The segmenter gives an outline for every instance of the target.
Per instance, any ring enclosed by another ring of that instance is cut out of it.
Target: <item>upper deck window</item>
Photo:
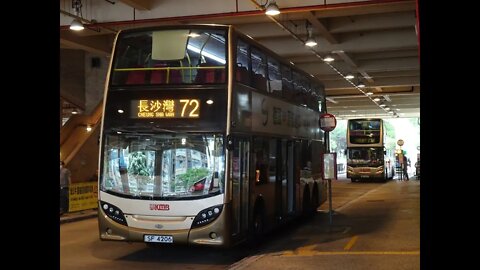
[[[119,36],[115,50],[112,73],[111,85],[117,85],[180,84],[221,84],[226,82],[226,31],[210,29],[171,29],[166,30],[125,33]]]
[[[351,143],[364,144],[371,144],[380,142],[381,128],[381,120],[349,120],[349,133],[350,139],[349,137]]]

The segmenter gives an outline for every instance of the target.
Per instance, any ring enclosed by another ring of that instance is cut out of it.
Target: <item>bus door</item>
[[[248,210],[249,178],[249,168],[250,148],[250,144],[248,140],[241,138],[236,138],[233,143],[233,148],[231,161],[232,183],[232,214],[233,218],[232,231],[232,235],[235,236],[247,231],[248,227]]]
[[[285,217],[292,213],[295,209],[294,210],[295,198],[295,169],[294,142],[290,141],[282,140],[281,142],[279,160],[279,175],[276,180],[280,183],[276,186],[281,190],[281,196],[278,198],[282,201],[278,201],[278,205],[281,205],[281,215]]]
[[[295,191],[296,167],[297,169],[296,162],[298,159],[295,154],[298,154],[298,147],[294,146],[298,144],[290,140],[287,144],[287,213],[292,214],[295,210],[294,206],[295,204]]]

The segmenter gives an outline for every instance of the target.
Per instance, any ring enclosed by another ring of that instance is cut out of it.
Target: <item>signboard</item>
[[[336,153],[324,153],[323,156],[323,179],[329,179],[329,180],[333,179],[337,179],[337,172]]]
[[[324,131],[328,132],[334,130],[336,126],[336,119],[334,115],[327,113],[320,115],[319,123],[320,127],[323,131]]]
[[[70,185],[69,192],[69,212],[73,212],[78,211],[89,209],[93,209],[98,207],[98,186],[97,182],[84,182],[80,183],[75,183]]]
[[[131,100],[131,117],[134,118],[200,118],[200,99],[143,99],[141,100]]]

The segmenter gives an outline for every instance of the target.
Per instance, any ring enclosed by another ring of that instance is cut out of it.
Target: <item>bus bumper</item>
[[[169,230],[152,230],[127,226],[118,223],[111,219],[104,213],[102,208],[100,207],[98,212],[99,216],[98,222],[99,226],[99,236],[101,240],[110,241],[143,242],[144,242],[144,235],[158,235],[173,236],[173,244],[177,245],[199,245],[222,246],[230,246],[231,243],[229,230],[225,223],[225,219],[228,214],[228,207],[225,207],[219,217],[210,223],[204,226],[191,229]]]
[[[383,166],[375,168],[365,167],[352,167],[348,166],[347,171],[347,178],[354,179],[385,179],[384,170]]]

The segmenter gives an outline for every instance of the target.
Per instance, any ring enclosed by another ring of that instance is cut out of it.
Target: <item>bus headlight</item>
[[[102,208],[104,213],[110,218],[116,222],[123,225],[128,226],[128,225],[124,216],[123,212],[117,207],[109,203],[108,203],[101,201],[100,200],[100,204]]]
[[[210,207],[203,210],[198,213],[194,219],[192,224],[192,228],[199,227],[210,223],[217,218],[220,214],[223,208],[223,205],[218,205],[216,206]]]

